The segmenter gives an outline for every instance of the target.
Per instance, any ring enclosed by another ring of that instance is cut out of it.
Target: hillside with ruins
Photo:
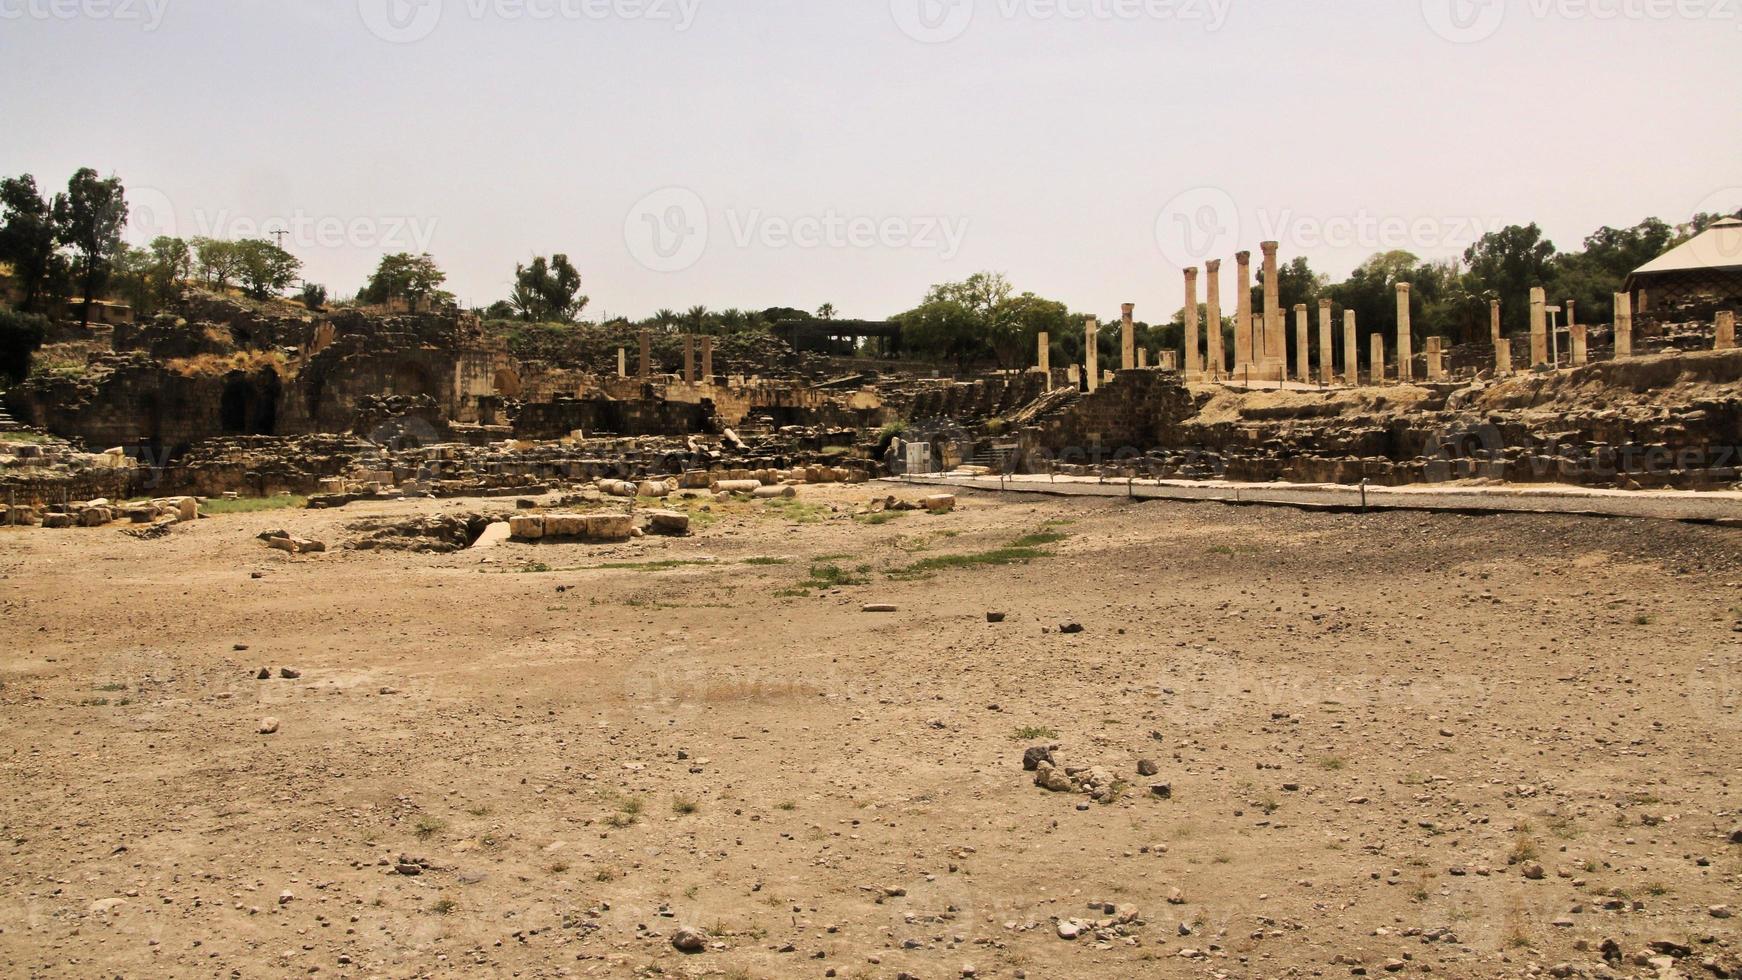
[[[1729,21],[1721,5],[897,0],[856,5],[662,0],[301,0],[294,4],[0,0],[6,139],[0,141],[0,977],[679,978],[686,980],[1298,980],[1333,977],[1725,980],[1742,969],[1742,198]]]

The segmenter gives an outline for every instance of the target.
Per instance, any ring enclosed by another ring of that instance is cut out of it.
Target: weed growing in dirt
[[[210,498],[201,507],[201,513],[214,516],[256,513],[285,509],[304,509],[307,505],[307,498],[299,495],[283,495],[274,497],[229,499],[221,498]]]
[[[445,830],[447,825],[444,820],[426,815],[419,818],[413,829],[416,836],[421,840],[428,840]]]
[[[1055,739],[1058,737],[1058,732],[1050,727],[1030,726],[1017,729],[1011,736],[1013,741],[1035,741]]]

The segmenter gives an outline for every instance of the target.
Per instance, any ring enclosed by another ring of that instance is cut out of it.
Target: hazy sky
[[[691,307],[836,306],[843,316],[882,317],[914,305],[930,284],[999,269],[1019,286],[1107,316],[1131,300],[1142,319],[1163,320],[1181,305],[1180,265],[1225,257],[1270,237],[1339,277],[1374,251],[1401,246],[1426,257],[1457,254],[1484,228],[1536,219],[1563,248],[1598,227],[1742,206],[1742,109],[1733,66],[1742,46],[1742,2],[1715,0],[0,0],[0,171],[60,187],[79,165],[122,176],[139,216],[130,238],[161,231],[239,237],[282,226],[308,277],[348,296],[385,251],[432,251],[462,301],[479,306],[506,295],[516,261],[566,251],[584,273],[589,317]]]

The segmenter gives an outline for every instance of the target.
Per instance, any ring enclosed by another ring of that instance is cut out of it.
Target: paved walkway
[[[1099,480],[1093,477],[1044,476],[982,477],[941,474],[930,476],[886,478],[883,482],[1007,492],[1039,493],[1066,496],[1104,496],[1148,500],[1210,501],[1246,505],[1266,505],[1338,510],[1383,509],[1494,513],[1503,512],[1558,513],[1696,521],[1725,521],[1742,526],[1742,492],[1627,491],[1556,485],[1472,486],[1429,484],[1398,487],[1165,480]]]

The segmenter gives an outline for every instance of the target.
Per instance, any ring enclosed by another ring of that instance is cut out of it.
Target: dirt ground
[[[850,515],[881,487],[806,488],[799,506],[744,504],[702,513],[695,535],[615,546],[514,544],[444,555],[342,549],[368,516],[513,509],[513,502],[413,502],[216,517],[143,541],[114,529],[0,532],[0,976],[192,976],[1166,977],[1722,975],[1742,954],[1742,845],[1728,839],[1742,823],[1742,530],[1668,523],[1542,516],[1338,515],[1231,506],[965,495],[957,512],[868,522]],[[1110,804],[1036,787],[1023,751],[1052,743],[1060,766],[1104,766],[1120,792]],[[330,554],[290,557],[255,539],[275,526],[329,543]],[[684,926],[703,932],[704,951],[679,953],[671,939]]]

